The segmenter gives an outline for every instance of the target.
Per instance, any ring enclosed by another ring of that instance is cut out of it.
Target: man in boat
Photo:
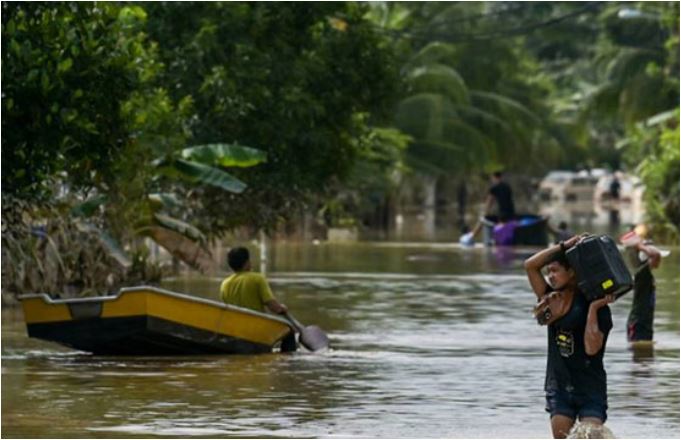
[[[492,185],[489,189],[485,200],[483,217],[489,214],[492,207],[496,201],[497,209],[497,222],[503,227],[511,232],[514,227],[513,222],[515,215],[515,210],[511,188],[503,179],[503,171],[495,171],[492,176]],[[472,231],[462,236],[460,241],[464,244],[471,244],[474,238],[482,228],[483,224],[481,219]]]
[[[515,210],[511,188],[503,179],[503,174],[501,171],[493,172],[492,181],[492,185],[489,189],[485,203],[485,214],[489,213],[492,206],[496,201],[497,209],[497,215],[500,221],[509,221],[515,217]]]
[[[223,281],[220,288],[220,294],[221,298],[225,303],[254,310],[259,312],[263,312],[267,309],[276,314],[285,314],[288,310],[286,306],[275,299],[269,286],[264,276],[260,274],[251,271],[251,266],[250,255],[248,249],[244,247],[237,247],[230,250],[227,257],[228,264],[234,273]]]

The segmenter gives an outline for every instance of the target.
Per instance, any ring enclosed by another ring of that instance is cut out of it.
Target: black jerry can
[[[632,289],[633,283],[631,275],[613,239],[606,235],[599,236],[589,236],[576,245],[566,251],[566,256],[576,273],[579,288],[589,301],[601,298],[607,294],[615,294],[617,298]]]

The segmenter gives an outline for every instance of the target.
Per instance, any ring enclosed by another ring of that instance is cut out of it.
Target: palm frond
[[[425,46],[410,59],[408,65],[411,66],[417,66],[439,64],[447,65],[455,60],[456,50],[452,44],[435,41],[430,43]]]
[[[454,69],[448,66],[441,64],[433,64],[414,68],[408,75],[408,79],[415,93],[435,93],[449,98],[453,103],[458,104],[468,103],[470,100],[468,90],[464,81],[460,74]]]
[[[523,115],[527,121],[533,124],[540,124],[541,119],[525,106],[517,101],[508,97],[495,93],[475,90],[470,92],[473,104],[483,106],[491,106],[502,111],[505,116]]]

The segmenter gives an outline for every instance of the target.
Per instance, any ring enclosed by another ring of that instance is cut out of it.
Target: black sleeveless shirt
[[[545,391],[565,391],[597,396],[603,398],[607,396],[606,374],[603,365],[603,357],[609,332],[612,327],[611,309],[606,305],[599,309],[597,316],[599,329],[604,334],[603,345],[600,351],[593,356],[588,356],[585,351],[584,342],[584,335],[589,307],[589,303],[581,292],[575,292],[571,308],[566,315],[548,326],[548,353],[545,386]]]

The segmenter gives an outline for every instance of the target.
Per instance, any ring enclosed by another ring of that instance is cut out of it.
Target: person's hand
[[[602,307],[615,301],[616,297],[614,294],[608,294],[602,298],[591,302],[590,307],[595,309],[593,310],[598,310]]]
[[[282,303],[279,302],[275,299],[270,299],[266,304],[267,307],[270,312],[281,315],[287,313],[288,311],[287,307]]]
[[[661,254],[657,248],[651,246],[647,246],[645,251],[649,258],[649,263],[651,268],[655,269],[655,268],[659,267],[661,260]]]
[[[575,235],[567,240],[566,239],[563,243],[565,249],[568,249],[574,246],[580,242],[585,238],[591,235],[587,232],[585,232],[578,235]]]
[[[580,241],[581,237],[582,236],[576,235],[574,235],[574,236],[568,239],[563,242],[564,249],[568,249],[574,246]]]

